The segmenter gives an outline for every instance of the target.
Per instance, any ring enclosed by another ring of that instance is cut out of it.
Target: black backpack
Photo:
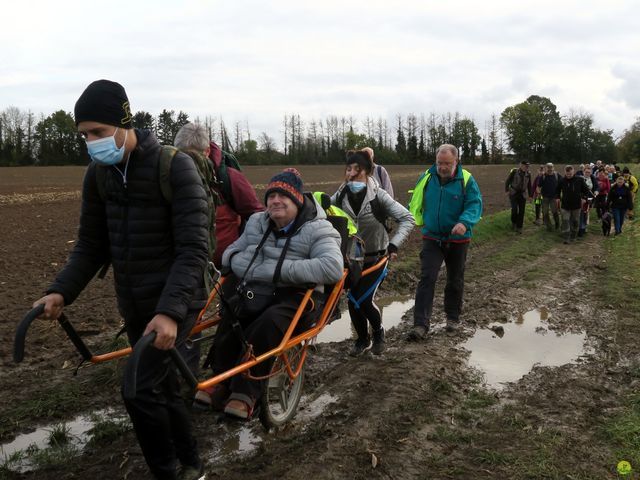
[[[236,157],[232,153],[222,150],[215,142],[211,142],[209,146],[213,149],[218,149],[221,153],[221,161],[216,173],[219,188],[222,195],[221,201],[229,205],[235,211],[235,204],[234,206],[232,185],[229,176],[228,169],[231,168],[241,172],[241,167]]]
[[[193,160],[203,184],[206,193],[208,210],[208,256],[209,260],[205,275],[205,286],[210,292],[214,285],[215,269],[213,262],[216,245],[215,225],[216,221],[216,207],[221,203],[215,188],[219,185],[212,163],[208,158],[201,154],[190,152],[183,152]],[[179,150],[172,146],[163,145],[160,152],[158,182],[164,200],[170,204],[173,196],[170,180],[170,170],[172,161]],[[98,193],[103,202],[106,201],[106,166],[96,166],[96,180]],[[103,278],[109,265],[108,262],[100,272],[99,277]]]

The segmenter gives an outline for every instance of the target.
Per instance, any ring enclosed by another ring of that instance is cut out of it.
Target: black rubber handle
[[[74,345],[85,361],[90,361],[93,355],[89,349],[83,341],[71,323],[69,322],[64,313],[59,316],[58,321],[59,323],[64,330],[67,336],[71,341]]]
[[[133,348],[131,356],[124,371],[123,386],[123,394],[124,398],[130,400],[135,399],[137,392],[137,374],[140,361],[142,355],[146,349],[152,346],[157,336],[157,332],[153,331],[148,334],[140,338]],[[197,385],[198,381],[178,351],[174,347],[168,351],[171,358],[187,382],[193,387]]]
[[[157,332],[153,331],[148,334],[140,338],[134,346],[129,360],[126,365],[123,376],[123,397],[130,400],[135,399],[137,392],[137,372],[141,356],[148,347],[152,345],[156,338]]]
[[[177,350],[176,348],[172,348],[169,353],[173,361],[180,372],[189,385],[193,388],[197,386],[198,381],[194,374],[189,368],[186,363],[184,359]]]
[[[36,318],[44,313],[45,306],[44,304],[40,304],[28,312],[18,325],[16,331],[14,343],[14,351],[13,356],[14,362],[19,363],[24,359],[24,351],[26,335],[31,324]]]

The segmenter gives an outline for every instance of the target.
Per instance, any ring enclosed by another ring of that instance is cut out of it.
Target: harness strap
[[[354,306],[357,309],[359,309],[361,304],[370,296],[374,293],[377,288],[387,275],[388,273],[388,261],[380,274],[376,280],[363,294],[360,298],[356,299],[350,291],[347,296],[349,300]]]

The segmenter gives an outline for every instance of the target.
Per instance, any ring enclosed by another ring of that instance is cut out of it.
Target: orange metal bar
[[[361,273],[361,276],[364,276],[382,267],[388,260],[388,255],[385,255],[374,265],[368,268]]]
[[[305,344],[300,354],[298,363],[295,371],[292,370],[291,365],[288,358],[284,353],[281,355],[286,368],[288,374],[291,379],[295,379],[299,375],[302,370],[302,368],[306,359],[307,354],[308,344]]]
[[[226,278],[227,277],[220,277],[217,283],[216,287],[213,288],[209,295],[207,302],[204,307],[200,312],[196,321],[196,324],[198,324],[209,307],[211,303],[216,296],[219,290],[222,286]]]
[[[214,288],[210,294],[206,305],[200,312],[195,324],[190,333],[191,334],[199,333],[200,332],[215,325],[220,322],[220,318],[217,314],[214,318],[202,321],[202,316],[206,311],[211,302],[215,297],[217,292],[217,288]],[[93,364],[100,363],[124,357],[130,354],[132,350],[131,346],[122,349],[98,355],[93,355],[90,361]],[[219,281],[219,286],[221,286],[224,280],[224,276]]]
[[[313,289],[309,289],[305,294],[292,320],[279,345],[273,349],[241,364],[212,378],[199,383],[196,389],[204,389],[212,386],[236,375],[237,374],[249,369],[253,366],[281,353],[291,347],[285,348],[291,338],[292,333],[295,329],[304,310],[313,293]],[[297,342],[292,345],[295,345],[301,342]]]
[[[274,356],[279,355],[302,342],[314,338],[324,327],[337,302],[338,297],[342,294],[342,292],[348,271],[344,269],[342,279],[336,284],[327,301],[321,317],[312,328],[292,338],[289,337],[293,331],[312,292],[312,290],[307,291],[303,300],[297,311],[291,324],[279,346],[255,358],[242,363],[227,371],[210,378],[199,383],[196,388],[201,390],[215,385],[249,369],[255,365],[264,361]],[[371,267],[365,270],[362,274],[368,274],[383,267],[387,261],[386,255],[377,263]],[[288,371],[289,375],[293,373],[297,376],[302,367],[303,363],[301,361],[297,372]],[[306,359],[306,345],[304,353]]]
[[[89,361],[94,364],[99,363],[119,358],[121,358],[130,354],[132,350],[131,346],[126,348],[115,351],[99,355],[94,355]]]
[[[292,338],[291,337],[307,304],[311,297],[313,289],[308,290],[305,294],[299,307],[280,344],[275,348],[251,360],[245,362],[223,373],[198,383],[197,389],[202,389],[210,387],[251,368],[251,367],[272,357],[283,353],[293,347],[318,335],[323,328],[335,308],[338,299],[342,293],[348,271],[344,269],[342,278],[335,286],[326,302],[321,316],[314,327]],[[207,303],[200,313],[197,321],[191,333],[197,333],[217,324],[220,320],[219,316],[210,320],[200,321],[205,312],[217,294],[218,289],[214,288],[210,294]],[[132,352],[131,346],[112,352],[93,356],[89,362],[95,364],[124,357]],[[294,373],[285,360],[287,366],[288,374],[293,378],[299,374],[307,354],[307,346],[305,344],[298,367]],[[380,261],[362,272],[363,276],[381,268],[387,263],[388,257],[384,256]],[[225,276],[219,280],[218,287],[224,282]]]

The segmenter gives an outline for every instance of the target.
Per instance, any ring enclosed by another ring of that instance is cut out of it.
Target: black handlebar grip
[[[23,360],[26,334],[31,324],[36,318],[44,313],[45,306],[44,304],[40,304],[28,312],[18,325],[16,331],[14,343],[14,351],[13,356],[14,362],[19,363]]]
[[[157,332],[153,331],[142,337],[134,346],[130,359],[125,368],[123,383],[123,397],[130,400],[135,398],[137,393],[137,374],[141,356],[146,349],[152,346],[157,336]],[[168,351],[171,358],[184,378],[194,388],[199,382],[187,365],[185,361],[175,347]]]
[[[133,348],[131,356],[125,367],[123,378],[123,395],[125,399],[131,400],[135,398],[137,393],[137,372],[141,356],[148,347],[152,345],[156,338],[157,332],[153,331],[148,334],[140,338]]]

